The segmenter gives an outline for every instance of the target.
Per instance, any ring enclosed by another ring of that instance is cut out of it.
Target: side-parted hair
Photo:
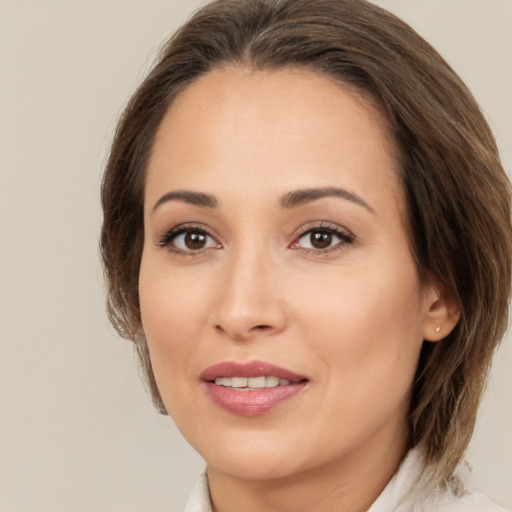
[[[437,52],[406,24],[388,12],[364,0],[216,0],[201,8],[164,46],[157,63],[130,100],[118,125],[102,184],[103,226],[101,236],[101,249],[108,292],[107,303],[109,318],[120,335],[134,342],[156,406],[163,414],[165,410],[155,381],[140,318],[138,281],[144,235],[143,214],[145,172],[157,129],[176,95],[206,72],[226,66],[239,66],[259,71],[293,67],[311,70],[326,76],[372,100],[384,114],[398,148],[399,176],[406,204],[405,221],[409,234],[411,251],[423,280],[454,296],[461,306],[461,317],[455,329],[439,343],[424,342],[414,382],[409,411],[410,445],[424,444],[431,483],[446,483],[464,454],[473,431],[477,411],[494,351],[507,327],[511,275],[512,234],[510,218],[510,185],[501,165],[495,140],[478,106],[465,85]]]

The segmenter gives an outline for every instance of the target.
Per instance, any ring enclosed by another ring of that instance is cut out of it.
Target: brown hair
[[[143,209],[144,175],[155,134],[173,98],[190,83],[213,68],[229,65],[249,66],[254,69],[277,69],[283,67],[302,67],[321,73],[372,98],[387,118],[398,147],[411,249],[422,277],[456,296],[463,312],[456,328],[440,343],[424,342],[411,398],[410,411],[411,445],[424,444],[432,481],[446,481],[464,453],[472,433],[476,414],[494,349],[506,330],[511,277],[510,185],[500,163],[494,138],[478,106],[461,80],[430,45],[398,18],[364,0],[215,0],[198,11],[164,46],[160,59],[128,103],[117,130],[102,185],[103,225],[100,243],[108,289],[108,315],[120,335],[134,341],[157,408],[165,411],[156,385],[141,325],[138,294],[138,278],[143,242]]]

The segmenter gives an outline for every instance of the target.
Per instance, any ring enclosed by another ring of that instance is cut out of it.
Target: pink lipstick
[[[201,379],[205,384],[208,395],[214,403],[230,413],[245,416],[254,416],[268,413],[280,405],[290,400],[304,389],[308,381],[307,377],[300,375],[278,366],[260,361],[253,361],[245,364],[233,362],[224,362],[207,368],[201,375]]]

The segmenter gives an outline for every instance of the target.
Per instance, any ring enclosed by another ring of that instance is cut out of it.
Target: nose
[[[267,255],[255,251],[250,254],[246,251],[224,262],[224,267],[219,278],[220,284],[218,298],[214,311],[213,324],[216,330],[226,336],[237,341],[244,341],[260,336],[270,336],[281,332],[285,329],[287,321],[286,309],[282,298],[283,294],[278,285],[278,270]]]

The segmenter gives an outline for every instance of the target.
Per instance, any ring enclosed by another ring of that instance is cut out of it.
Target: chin
[[[290,461],[275,460],[271,457],[263,457],[249,459],[237,457],[230,457],[225,453],[221,460],[216,460],[211,463],[207,460],[207,466],[208,470],[213,469],[218,472],[228,476],[232,478],[247,481],[254,481],[277,480],[283,479],[297,472],[295,468],[290,466]]]
[[[286,441],[278,443],[274,440],[266,439],[256,433],[252,435],[238,437],[225,433],[223,440],[211,439],[205,443],[194,444],[193,440],[188,440],[206,461],[208,468],[237,479],[252,481],[270,480],[284,478],[301,470],[307,461],[304,459],[305,453],[300,447],[287,445]]]

